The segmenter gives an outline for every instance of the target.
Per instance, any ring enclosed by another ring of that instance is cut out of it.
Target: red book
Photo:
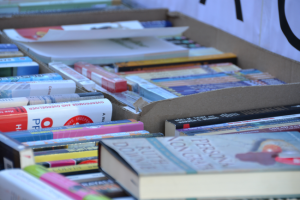
[[[74,64],[74,69],[85,76],[99,84],[100,86],[104,88],[110,92],[122,92],[127,90],[127,81],[124,79],[113,73],[111,73],[105,70],[101,67],[97,66],[84,62],[78,62]]]

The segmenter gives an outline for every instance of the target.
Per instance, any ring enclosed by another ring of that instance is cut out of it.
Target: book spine
[[[251,124],[245,124],[237,126],[234,126],[226,128],[220,130],[216,130],[210,129],[212,130],[195,131],[181,132],[188,135],[196,135],[200,134],[201,135],[206,134],[204,135],[219,134],[238,133],[242,132],[246,132],[255,131],[259,132],[258,130],[266,129],[270,128],[274,128],[284,126],[289,126],[298,125],[300,121],[299,117],[294,119],[288,120],[284,120],[280,122],[277,122],[265,124],[261,123]],[[298,130],[298,127],[296,127],[296,130]]]
[[[74,148],[72,149],[60,149],[54,150],[42,151],[34,152],[34,155],[37,156],[54,155],[65,154],[69,153],[84,152],[93,151],[98,149],[98,147],[97,146],[93,146],[91,147]]]
[[[99,170],[97,162],[92,164],[77,165],[73,166],[64,166],[60,167],[48,168],[48,170],[54,172],[65,175],[65,176],[73,174],[76,175],[78,175],[82,173],[85,174],[93,173],[97,172],[100,173]],[[72,180],[71,178],[70,180]]]
[[[18,47],[14,44],[0,44],[0,51],[13,51],[11,50],[15,51],[18,51]]]
[[[66,94],[70,94],[75,93],[76,86],[73,80],[55,80],[53,81],[40,81],[18,82],[14,82],[0,83],[0,98],[5,98],[26,97],[33,96],[46,95]]]
[[[127,84],[126,80],[122,78],[115,74],[109,72],[105,70],[98,66],[95,66],[91,64],[84,62],[78,62],[74,64],[74,69],[81,74],[82,74],[92,80],[99,84],[100,86],[104,88],[110,92],[122,92],[127,90]]]
[[[54,127],[64,126],[97,122],[103,122],[111,120],[112,112],[112,105],[109,100],[105,99],[99,100],[89,100],[76,102],[66,103],[60,103],[47,105],[47,104],[36,106],[37,105],[9,108],[4,108],[0,109],[0,131],[4,132],[36,129]],[[57,116],[57,112],[62,113]]]
[[[179,132],[189,133],[198,132],[198,133],[203,132],[203,133],[213,131],[220,131],[234,129],[241,129],[245,127],[254,127],[266,125],[278,125],[284,123],[289,123],[297,121],[300,121],[300,115],[290,115],[288,116],[283,116],[270,118],[266,118],[255,120],[250,120],[244,121],[246,122],[241,121],[234,123],[229,123],[213,125],[197,127],[193,128],[183,129],[178,129]]]
[[[31,175],[24,171],[20,169],[12,169],[10,170],[4,170],[0,172],[0,183],[1,199],[5,200],[12,199],[22,199],[26,200],[33,199],[40,199],[49,200],[54,199],[67,200],[71,200],[71,198],[64,194],[58,191],[42,181],[37,179]]]
[[[4,58],[0,59],[0,64],[12,63],[27,62],[32,62],[32,59],[29,57],[15,57],[13,58]]]
[[[266,108],[248,110],[229,113],[225,113],[213,115],[207,115],[194,117],[169,120],[168,121],[176,126],[176,129],[188,128],[192,127],[203,126],[207,125],[224,123],[238,121],[255,119],[262,118],[272,117],[284,115],[289,115],[296,114],[300,113],[300,106],[296,105],[291,105],[287,106],[282,106]]]
[[[97,156],[97,150],[92,150],[90,151],[76,152],[72,152],[56,154],[40,155],[38,155],[34,157],[35,163],[44,162],[54,161],[61,160],[73,159],[80,158],[89,157],[93,157]]]
[[[95,125],[83,127],[73,128],[62,129],[50,131],[41,130],[40,132],[35,132],[19,133],[17,132],[13,134],[9,133],[7,134],[12,138],[13,138],[18,141],[22,142],[37,141],[41,140],[58,139],[72,137],[90,136],[97,135],[101,135],[111,133],[127,132],[134,131],[139,131],[144,129],[144,126],[142,122],[130,122],[126,123],[117,124],[99,125]],[[79,115],[78,119],[74,119],[74,123],[78,123],[80,122],[75,122],[76,120],[81,119],[85,115]],[[82,122],[81,120],[81,124],[83,124]],[[86,116],[88,116],[87,113]]]
[[[152,101],[155,101],[167,99],[176,98],[177,96],[163,89],[158,86],[147,81],[137,76],[128,76],[127,79],[138,84],[139,85],[138,92],[140,95]]]
[[[63,80],[63,79],[59,74],[55,73],[49,73],[47,74],[38,74],[32,75],[20,76],[6,77],[0,78],[0,82],[19,82],[36,81],[40,81],[57,80]]]
[[[150,132],[143,130],[139,131],[133,131],[127,132],[113,133],[101,135],[95,135],[78,137],[66,138],[61,139],[45,140],[36,141],[28,142],[23,142],[22,144],[26,146],[38,148],[36,147],[43,147],[43,145],[55,145],[57,144],[66,143],[83,142],[88,142],[97,141],[102,139],[115,138],[134,136],[141,135],[146,135]]]
[[[44,162],[38,163],[36,164],[43,166],[47,168],[60,167],[66,166],[70,166],[82,164],[88,164],[97,163],[97,157],[84,157],[86,158],[71,159],[55,161]]]
[[[99,193],[92,190],[84,187],[82,186],[78,183],[74,181],[72,181],[61,175],[54,172],[50,172],[45,168],[41,166],[36,165],[32,165],[24,168],[25,171],[39,179],[44,182],[60,191],[73,199],[83,199],[88,197],[88,196],[92,197],[92,196],[96,199],[103,200],[107,200],[109,199],[103,196]]]
[[[182,64],[191,63],[206,64],[221,63],[226,62],[226,63],[230,62],[231,63],[236,64],[237,59],[236,55],[235,55],[231,53],[223,53],[225,54],[214,55],[202,56],[186,57],[174,58],[162,59],[154,60],[134,61],[119,63],[115,63],[118,68],[119,72],[130,71],[142,70],[151,68],[155,67],[159,67],[161,66],[166,67],[167,65],[174,66],[174,64]]]
[[[215,130],[229,127],[239,126],[245,124],[251,124],[255,123],[255,124],[259,123],[260,124],[275,123],[280,122],[283,120],[291,119],[300,117],[300,114],[295,114],[293,115],[287,115],[275,117],[265,118],[256,119],[241,121],[231,122],[218,124],[210,125],[196,127],[190,128],[178,129],[176,130],[180,132],[183,131],[199,131],[207,129],[212,128]]]
[[[21,76],[38,74],[39,72],[39,66],[36,62],[32,62],[32,61],[30,62],[18,62],[4,63],[0,63],[0,67],[1,69],[0,73],[0,77],[15,76]]]
[[[51,62],[53,63],[49,63],[49,67],[55,71],[63,75],[66,79],[70,79],[74,81],[75,81],[78,86],[87,90],[88,91],[94,91],[95,86],[95,82],[92,81],[67,65],[64,64],[60,62]]]
[[[15,57],[20,57],[25,55],[21,52],[19,51],[8,51],[10,52],[3,51],[5,52],[0,52],[0,58],[4,58]]]

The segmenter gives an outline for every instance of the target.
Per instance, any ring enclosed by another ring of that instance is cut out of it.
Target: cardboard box
[[[142,112],[137,114],[124,108],[125,105],[115,100],[112,96],[106,95],[113,103],[113,120],[132,118],[142,121],[145,125],[145,129],[151,132],[164,132],[164,128],[165,120],[170,119],[213,114],[268,107],[295,104],[300,104],[300,63],[273,53],[256,46],[223,31],[184,15],[177,12],[170,13],[165,9],[155,9],[151,10],[143,10],[96,12],[91,12],[56,14],[47,14],[37,17],[34,15],[14,16],[10,18],[0,18],[0,29],[9,28],[18,28],[75,24],[132,20],[148,21],[149,20],[170,20],[174,26],[187,26],[191,27],[183,34],[202,45],[214,47],[224,52],[230,52],[238,55],[238,66],[245,69],[250,68],[255,68],[269,73],[290,84],[275,86],[262,86],[235,88],[231,88],[213,91],[167,100],[157,101],[143,107]]]

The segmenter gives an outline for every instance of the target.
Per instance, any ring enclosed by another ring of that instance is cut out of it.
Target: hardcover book
[[[210,136],[176,137],[112,140],[104,140],[99,142],[99,167],[117,181],[120,185],[126,189],[135,197],[139,199],[162,199],[195,198],[211,199],[218,198],[240,198],[255,197],[260,198],[269,197],[300,196],[300,132],[279,132],[277,133],[239,134]]]

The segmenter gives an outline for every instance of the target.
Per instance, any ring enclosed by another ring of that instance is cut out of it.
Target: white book
[[[47,200],[69,200],[73,199],[69,197],[36,178],[20,169],[8,169],[0,172],[0,200],[10,200],[14,199],[27,200],[42,200],[40,199]]]
[[[22,46],[30,53],[37,57],[42,61],[47,63],[52,62],[61,62],[68,65],[73,65],[75,62],[82,61],[88,62],[92,64],[106,64],[118,62],[159,59],[181,57],[187,57],[189,53],[188,49],[171,43],[159,38],[153,37],[137,37],[135,38],[112,39],[102,40],[85,40],[52,42],[18,43]]]

